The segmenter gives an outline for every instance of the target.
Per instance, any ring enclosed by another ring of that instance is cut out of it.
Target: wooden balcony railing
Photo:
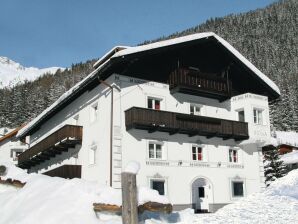
[[[82,130],[83,130],[82,126],[66,125],[61,128],[25,151],[18,156],[18,166],[25,169],[29,169],[31,167],[41,163],[63,152],[68,151],[69,148],[73,148],[77,144],[81,144],[82,140]]]
[[[129,130],[134,128],[137,129],[147,130],[151,133],[156,131],[167,132],[171,135],[177,133],[182,134],[186,134],[190,136],[200,135],[208,138],[215,137],[220,137],[224,139],[228,139],[243,140],[249,138],[248,131],[248,124],[244,122],[234,121],[208,117],[185,114],[163,111],[155,110],[144,108],[133,107],[125,112],[126,129]]]
[[[227,99],[231,97],[232,82],[225,78],[221,77],[214,74],[208,74],[188,69],[183,68],[179,68],[172,72],[169,76],[168,82],[170,89],[172,93],[179,92],[187,94],[202,96],[218,99],[222,101]]]
[[[77,178],[81,178],[81,165],[63,165],[61,166],[43,173],[45,175],[53,177],[59,177],[68,179]]]

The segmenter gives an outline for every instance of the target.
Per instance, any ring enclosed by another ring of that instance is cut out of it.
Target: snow
[[[126,166],[124,172],[126,172],[136,174],[138,173],[140,169],[140,165],[139,162],[135,161],[130,161]]]
[[[25,80],[33,80],[42,75],[46,73],[54,74],[58,69],[60,69],[64,70],[64,68],[56,67],[45,68],[41,69],[33,67],[29,67],[29,68],[25,67],[14,61],[6,57],[0,56],[0,88],[6,87],[8,86],[12,86],[19,82],[23,82]]]
[[[67,224],[86,223],[91,224],[95,223],[104,224],[121,224],[121,217],[117,215],[106,213],[94,213],[92,205],[94,202],[121,205],[121,191],[116,189],[79,179],[68,180],[55,177],[50,177],[38,174],[29,174],[7,162],[8,172],[2,179],[12,178],[28,182],[25,186],[20,189],[5,185],[0,184],[0,200],[1,208],[0,223],[37,224],[53,224],[60,223]],[[177,223],[182,224],[192,223],[195,224],[217,223],[240,223],[298,223],[298,170],[293,170],[286,176],[277,180],[262,192],[253,194],[245,198],[235,201],[235,203],[228,205],[212,214],[194,214],[193,209],[188,209],[170,214],[163,214],[146,212],[140,216],[140,223],[151,224]],[[166,198],[157,194],[157,192],[147,188],[139,187],[138,190],[139,204],[150,201],[168,202]]]
[[[199,33],[185,36],[167,40],[162,41],[145,45],[135,47],[131,47],[127,49],[118,52],[112,57],[124,57],[127,55],[159,48],[168,46],[187,42],[201,39],[206,38],[213,37],[215,38],[234,55],[261,79],[272,89],[279,95],[280,95],[280,91],[276,84],[258,69],[248,60],[238,51],[231,45],[229,43],[219,36],[212,32],[207,32],[203,33]]]
[[[50,177],[39,174],[28,174],[23,170],[16,167],[11,163],[6,163],[0,163],[0,165],[5,165],[7,168],[7,174],[0,179],[16,179],[27,183],[24,187],[20,189],[5,185],[0,184],[0,201],[1,207],[0,214],[0,224],[5,223],[32,224],[52,224],[60,223],[67,224],[86,223],[90,224],[97,223],[120,223],[122,219],[115,215],[100,214],[99,220],[93,210],[93,203],[101,203],[118,205],[122,204],[121,189],[115,189],[97,184],[97,183],[75,178],[70,180],[56,177]],[[139,203],[144,203],[150,201],[154,201],[162,203],[169,202],[165,197],[157,194],[157,191],[151,189],[140,187],[138,191]]]
[[[284,144],[292,146],[297,146],[298,148],[298,133],[296,132],[288,131],[290,132],[281,131],[277,131],[275,132],[277,141],[279,145]]]
[[[286,164],[291,164],[298,163],[298,150],[293,150],[292,152],[284,154],[285,155],[281,155],[281,160]]]

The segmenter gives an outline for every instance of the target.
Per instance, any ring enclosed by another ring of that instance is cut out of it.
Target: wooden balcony
[[[232,83],[226,78],[221,77],[214,74],[209,74],[203,73],[193,70],[183,68],[179,68],[174,71],[169,75],[168,84],[169,84],[171,93],[175,93],[178,92],[187,94],[200,96],[212,98],[217,99],[223,101],[231,97]]]
[[[81,165],[63,165],[61,166],[43,173],[45,175],[53,177],[59,177],[68,179],[77,178],[81,178]]]
[[[133,107],[125,112],[126,130],[135,129],[148,130],[149,133],[156,132],[156,131],[167,132],[171,135],[176,134],[186,134],[190,136],[200,135],[208,138],[215,137],[219,137],[224,139],[224,140],[228,139],[243,140],[249,138],[248,131],[248,124],[244,122],[234,121],[208,117],[185,114],[163,111],[155,110],[144,108]]]
[[[61,128],[25,151],[18,156],[18,166],[21,168],[28,169],[34,166],[42,163],[47,160],[48,160],[52,157],[54,157],[58,154],[63,154],[61,153],[66,152],[71,148],[75,147],[75,145],[82,143],[82,130],[83,130],[82,126],[66,125]]]

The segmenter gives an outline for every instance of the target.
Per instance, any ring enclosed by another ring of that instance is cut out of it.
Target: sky
[[[151,0],[110,0],[106,1],[100,0],[0,0],[0,56],[5,56],[22,64],[27,67],[32,66],[41,68],[55,66],[70,67],[72,63],[76,63],[90,59],[101,57],[104,53],[116,45],[126,45],[133,46],[145,41],[168,35],[200,24],[211,18],[220,17],[233,13],[239,13],[265,7],[277,0]]]

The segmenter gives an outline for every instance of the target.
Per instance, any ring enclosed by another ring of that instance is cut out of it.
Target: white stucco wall
[[[193,181],[200,177],[206,178],[210,186],[209,198],[210,203],[219,204],[229,203],[237,199],[232,197],[231,180],[241,180],[244,184],[244,196],[259,191],[263,184],[263,174],[260,159],[260,153],[259,142],[267,140],[270,136],[269,112],[267,97],[250,94],[244,94],[223,102],[212,99],[176,93],[171,95],[168,85],[116,75],[112,75],[105,81],[120,87],[122,91],[114,90],[113,175],[113,187],[120,187],[120,172],[130,160],[140,161],[141,169],[137,179],[138,185],[149,186],[150,178],[161,178],[166,180],[166,193],[172,203],[186,205],[192,204],[191,187]],[[109,159],[110,107],[111,97],[110,90],[104,86],[100,85],[82,95],[49,120],[35,133],[30,138],[32,146],[65,124],[74,124],[75,120],[72,118],[79,114],[78,125],[83,126],[83,140],[82,145],[31,169],[31,172],[43,172],[64,164],[77,164],[82,165],[82,179],[95,180],[102,184],[109,184]],[[237,109],[245,109],[245,121],[249,123],[249,131],[250,139],[246,142],[236,142],[232,139],[224,141],[220,138],[212,138],[208,139],[202,136],[191,137],[179,134],[173,135],[160,132],[151,133],[141,130],[134,130],[126,131],[124,111],[134,106],[147,108],[147,96],[162,99],[161,110],[189,114],[190,103],[201,104],[201,115],[206,116],[234,120],[238,119]],[[164,156],[161,161],[152,160],[148,158],[148,141],[157,141],[163,143]],[[194,162],[191,158],[191,147],[198,144],[203,147],[205,161],[201,162]],[[263,116],[264,124],[256,126],[253,122],[253,108],[259,108],[264,111]],[[238,149],[239,160],[235,165],[229,162],[228,152],[230,148]],[[89,165],[89,147],[97,145],[96,156],[96,164]],[[90,111],[93,104],[98,103],[98,117],[95,122],[90,122]],[[78,154],[77,158],[73,157]]]

